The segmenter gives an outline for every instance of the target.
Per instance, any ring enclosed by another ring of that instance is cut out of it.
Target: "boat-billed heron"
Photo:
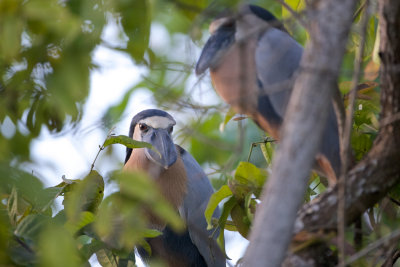
[[[173,142],[172,133],[175,121],[171,115],[164,111],[156,109],[147,109],[134,116],[130,124],[129,136],[135,140],[149,142],[159,153],[147,148],[131,149],[127,147],[124,171],[135,170],[141,170],[147,172],[159,188],[165,199],[170,202],[184,220],[187,226],[184,233],[176,233],[168,226],[156,220],[150,220],[151,226],[160,230],[164,233],[158,237],[147,240],[151,247],[152,252],[151,257],[161,258],[167,262],[169,266],[205,266],[225,267],[226,261],[215,240],[211,237],[212,231],[207,231],[207,224],[204,213],[213,189],[207,176],[194,158],[185,150]],[[150,257],[143,248],[138,248],[139,254],[146,261]],[[214,216],[219,217],[219,210],[215,210]]]
[[[260,7],[252,5],[240,6],[239,11],[235,14],[218,18],[211,23],[209,28],[211,35],[205,45],[196,66],[196,74],[200,75],[209,69],[212,82],[215,89],[222,99],[232,106],[236,112],[248,115],[265,131],[279,141],[280,130],[294,82],[303,52],[303,47],[291,37],[280,22],[268,11]],[[339,135],[335,112],[332,103],[326,103],[330,106],[328,120],[325,127],[321,144],[316,158],[317,162],[315,169],[320,171],[329,178],[335,178],[339,174],[340,166]]]

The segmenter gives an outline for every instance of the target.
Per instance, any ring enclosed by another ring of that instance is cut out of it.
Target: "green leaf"
[[[123,135],[119,135],[117,136],[111,136],[104,142],[103,147],[106,147],[112,144],[121,144],[129,148],[133,148],[131,149],[138,148],[148,148],[153,150],[158,153],[160,152],[154,148],[150,143],[134,140],[131,138],[127,136]]]
[[[13,187],[10,195],[9,196],[7,203],[7,209],[11,224],[14,226],[16,226],[17,225],[18,217],[20,214],[18,210],[18,198],[17,191],[15,187]]]
[[[226,220],[224,229],[229,231],[233,231],[237,232],[237,229],[233,221],[227,220]]]
[[[152,254],[152,252],[150,244],[144,239],[140,241],[139,244],[146,252],[147,254],[151,256]]]
[[[66,229],[70,231],[71,234],[75,234],[76,233],[81,229],[94,221],[95,218],[93,213],[88,211],[84,211],[82,212],[81,212],[78,219],[76,220],[71,220],[67,221],[65,225]]]
[[[250,193],[245,197],[245,201],[244,205],[247,217],[250,223],[252,223],[255,211],[256,203],[256,201],[252,198],[252,194]]]
[[[7,253],[7,257],[5,257],[0,253],[1,259],[7,259],[8,257],[12,259],[13,264],[12,265],[18,264],[20,266],[33,266],[37,261],[36,255],[32,247],[28,244],[27,240],[23,240],[20,238],[16,237],[12,239],[7,240],[9,241],[6,248],[5,246],[3,252]],[[1,263],[5,263],[4,261]]]
[[[62,187],[48,187],[50,188],[45,188],[41,194],[41,198],[38,199],[35,204],[34,208],[39,212],[44,212],[48,209],[54,204],[54,200],[62,193],[63,189]]]
[[[105,246],[106,245],[102,242],[96,239],[92,239],[90,243],[86,244],[85,244],[80,248],[80,252],[83,256],[85,260],[89,260],[90,257],[95,253],[101,249],[103,249]]]
[[[263,155],[268,165],[271,164],[273,157],[274,151],[274,147],[273,142],[265,142],[264,144],[260,144],[260,147]]]
[[[225,127],[229,121],[233,118],[236,113],[233,109],[232,107],[231,107],[226,114],[224,120],[220,125],[220,131],[223,132],[225,128]]]
[[[254,165],[248,162],[240,162],[235,172],[234,179],[229,181],[229,185],[232,191],[236,198],[241,200],[245,198],[246,195],[250,192],[254,193],[257,198],[261,193],[262,189],[267,177],[267,173],[265,170],[258,168]]]
[[[231,190],[227,185],[223,185],[218,191],[212,194],[210,198],[206,209],[204,214],[207,222],[208,223],[208,227],[206,228],[211,229],[212,227],[211,222],[212,216],[219,203],[224,199],[232,195],[232,191]]]
[[[162,232],[158,230],[154,229],[148,229],[143,232],[144,237],[148,238],[152,238],[156,237],[163,234],[162,233]]]
[[[118,263],[116,258],[110,250],[106,249],[101,249],[96,252],[97,259],[101,266],[106,267],[118,267]]]
[[[41,232],[47,224],[49,222],[50,218],[46,216],[39,214],[29,214],[31,215],[26,216],[18,225],[14,232],[15,235],[22,238],[27,239],[33,240],[33,241],[37,240]]]
[[[34,176],[29,173],[23,171],[0,163],[0,173],[8,179],[0,179],[0,187],[5,188],[10,194],[13,187],[17,190],[18,197],[20,201],[22,199],[27,202],[33,206],[38,202],[44,197],[43,193],[43,186],[42,182],[38,178]],[[20,212],[21,210],[21,206],[19,206]]]
[[[246,183],[249,182],[257,186],[258,187],[262,187],[266,181],[267,173],[263,170],[248,162],[240,162],[235,172],[234,178],[238,181]]]
[[[80,220],[81,212],[86,211],[96,213],[97,209],[103,198],[104,192],[104,182],[102,176],[95,171],[91,171],[81,182],[73,184],[68,188],[70,191],[64,193],[64,203],[66,214],[68,219],[74,223]]]
[[[240,234],[245,238],[247,238],[250,228],[250,224],[248,219],[247,218],[246,213],[242,207],[240,205],[236,204],[232,209],[230,214],[237,229]]]
[[[131,252],[126,255],[119,255],[118,253],[119,258],[118,263],[118,267],[136,267],[135,262],[136,258],[135,257],[135,253],[133,249]]]
[[[39,251],[43,252],[39,254],[39,266],[50,267],[54,266],[61,267],[81,267],[83,263],[81,259],[80,254],[76,246],[76,242],[73,237],[64,227],[53,224],[49,224],[41,234],[40,238],[39,247]]]
[[[136,0],[134,1],[117,1],[117,9],[121,16],[120,20],[123,27],[125,33],[129,39],[126,51],[139,63],[144,61],[143,57],[146,50],[148,46],[150,33],[151,13],[151,6],[149,1],[143,0]]]
[[[306,1],[304,0],[285,0],[284,2],[296,12],[301,12],[306,6]],[[292,16],[290,12],[283,6],[282,7],[282,18],[287,18]]]
[[[231,212],[232,208],[236,205],[237,205],[237,201],[235,197],[233,196],[231,196],[224,204],[218,223],[221,230],[219,235],[217,239],[217,241],[220,247],[225,254],[226,254],[225,249],[224,232],[223,230],[225,227],[225,225],[228,217]]]

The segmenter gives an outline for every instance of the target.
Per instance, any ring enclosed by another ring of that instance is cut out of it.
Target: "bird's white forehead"
[[[209,26],[209,30],[210,34],[214,34],[221,26],[222,25],[230,19],[224,17],[222,18],[220,18],[213,21]]]
[[[159,116],[151,116],[153,117],[148,117],[139,121],[139,123],[143,123],[153,128],[163,128],[163,129],[167,128],[176,124],[176,122],[175,121],[170,119],[170,118]]]

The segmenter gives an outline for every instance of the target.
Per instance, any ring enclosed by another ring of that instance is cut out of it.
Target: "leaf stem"
[[[90,172],[92,172],[94,168],[95,164],[96,161],[101,151],[105,149],[104,145],[106,141],[112,134],[112,132],[115,128],[116,127],[112,127],[109,131],[106,137],[105,141],[104,141],[102,146],[99,146],[99,151],[98,151],[92,164],[91,163],[91,167]]]

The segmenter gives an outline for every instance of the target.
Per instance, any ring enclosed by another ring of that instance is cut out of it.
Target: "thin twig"
[[[360,4],[359,8],[358,8],[353,17],[353,21],[357,20],[356,19],[365,7],[366,6],[366,2],[368,1],[364,1],[364,3]]]
[[[249,162],[252,154],[253,148],[261,144],[265,144],[269,142],[274,142],[276,141],[267,137],[263,140],[263,141],[251,143],[251,145],[247,160],[247,162]]]
[[[95,165],[95,163],[101,151],[104,150],[105,146],[104,148],[104,144],[107,139],[112,135],[112,131],[116,128],[114,127],[112,127],[109,131],[105,140],[105,141],[104,141],[102,146],[99,146],[99,150],[91,166],[90,172],[92,172]]]
[[[400,206],[400,202],[397,200],[391,197],[389,197],[390,200],[398,206]]]
[[[343,140],[345,152],[342,159],[341,173],[338,185],[338,233],[339,257],[339,262],[338,266],[343,267],[346,265],[345,256],[346,258],[345,243],[345,208],[346,204],[345,200],[346,186],[345,188],[346,180],[346,176],[349,165],[350,153],[350,143],[353,119],[357,85],[361,75],[362,58],[364,53],[366,35],[367,25],[369,18],[370,9],[369,0],[365,0],[365,4],[366,8],[361,21],[361,31],[360,46],[357,52],[355,62],[355,69],[352,81],[352,87],[349,99],[348,115],[346,117],[346,121]]]
[[[349,257],[347,261],[345,261],[345,264],[348,265],[367,255],[367,254],[383,245],[387,244],[392,241],[394,241],[400,238],[400,229],[398,229],[387,235],[379,239],[374,242],[370,244],[365,248]]]
[[[299,23],[300,24],[305,28],[309,27],[308,26],[305,20],[300,16],[298,12],[294,11],[285,1],[281,0],[274,0],[276,1],[282,5]]]
[[[18,237],[16,236],[14,236],[14,238],[18,244],[19,243],[27,252],[28,250],[28,252],[33,254],[35,252],[28,246],[30,245],[28,245]]]

